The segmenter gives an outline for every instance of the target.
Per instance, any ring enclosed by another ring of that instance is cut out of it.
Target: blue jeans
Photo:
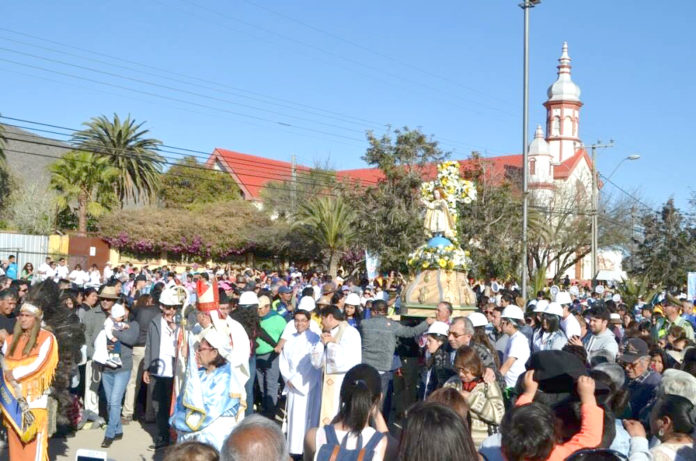
[[[245,411],[245,416],[248,416],[254,413],[254,386],[256,375],[256,356],[253,352],[249,361],[249,365],[250,377],[245,386],[246,395],[247,407]]]
[[[121,370],[119,371],[102,373],[102,383],[106,394],[108,409],[108,423],[105,435],[108,438],[114,438],[116,435],[124,433],[121,422],[121,411],[123,399],[130,376],[132,370]]]

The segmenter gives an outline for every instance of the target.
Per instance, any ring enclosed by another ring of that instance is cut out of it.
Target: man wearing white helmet
[[[581,330],[580,325],[574,315],[572,315],[570,306],[572,302],[570,294],[566,291],[562,291],[557,293],[555,302],[559,304],[562,308],[561,327],[568,339],[575,337],[581,338]]]
[[[506,385],[509,390],[515,386],[518,379],[526,370],[525,365],[531,353],[528,339],[524,334],[520,332],[520,328],[524,325],[524,313],[520,307],[513,305],[509,305],[503,311],[501,317],[501,324],[503,332],[509,336],[509,340],[504,353],[500,373],[504,376]]]

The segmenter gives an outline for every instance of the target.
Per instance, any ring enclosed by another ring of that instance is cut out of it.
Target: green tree
[[[227,173],[209,169],[197,161],[195,157],[188,156],[180,160],[162,175],[159,196],[166,208],[188,208],[203,204],[240,199],[241,194],[236,182]]]
[[[355,226],[356,216],[355,212],[342,197],[332,197],[324,196],[301,204],[298,214],[298,220],[294,226],[310,240],[318,244],[323,250],[328,258],[330,275],[336,277],[338,264],[342,254],[349,249],[355,240],[356,236]]]
[[[353,191],[354,197],[351,203],[355,203],[358,210],[358,226],[359,240],[368,250],[379,255],[381,267],[407,270],[407,261],[409,253],[426,241],[421,215],[420,186],[429,167],[434,172],[434,164],[448,157],[439,147],[438,143],[418,130],[411,130],[406,127],[401,130],[393,130],[378,138],[372,131],[367,133],[369,146],[362,159],[367,163],[380,169],[384,177],[375,186]]]
[[[511,173],[497,173],[492,162],[473,153],[464,172],[464,176],[475,183],[477,188],[477,200],[469,204],[459,203],[458,233],[463,247],[470,251],[473,264],[471,269],[475,276],[517,279],[521,260],[521,213],[522,209],[520,196],[516,191],[516,185],[519,178]],[[500,178],[495,174],[501,174]]]
[[[99,155],[84,151],[73,151],[66,153],[63,157],[52,164],[50,168],[51,174],[51,186],[59,193],[59,206],[63,208],[70,207],[72,203],[77,203],[78,225],[78,231],[84,235],[87,231],[87,219],[88,213],[97,218],[115,203],[115,198],[113,184],[119,179],[118,170],[112,166],[108,157]]]
[[[696,268],[696,229],[675,206],[672,198],[664,204],[660,213],[648,212],[643,215],[641,222],[643,229],[643,236],[632,259],[633,272],[640,276],[644,276],[653,283],[670,288],[681,288],[686,284],[687,272]]]
[[[83,124],[86,128],[73,134],[73,139],[79,149],[107,156],[109,162],[119,173],[114,185],[116,193],[122,207],[125,201],[149,201],[155,198],[160,182],[161,169],[164,159],[155,151],[162,142],[156,139],[145,137],[150,131],[142,128],[144,122],[138,124],[128,116],[123,122],[115,113],[112,120],[103,115],[92,119]]]

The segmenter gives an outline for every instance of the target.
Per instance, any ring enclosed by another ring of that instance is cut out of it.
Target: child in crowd
[[[120,357],[121,349],[120,341],[114,336],[113,332],[127,329],[130,326],[125,322],[126,318],[126,312],[125,308],[122,304],[116,303],[111,309],[110,314],[104,322],[104,327],[97,336],[94,344],[95,350],[93,359],[97,362],[112,368],[118,368],[122,366],[122,362]]]

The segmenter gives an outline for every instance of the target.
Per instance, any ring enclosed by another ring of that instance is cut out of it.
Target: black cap
[[[630,338],[627,342],[622,351],[622,354],[619,360],[622,362],[633,363],[641,357],[648,356],[649,354],[649,349],[647,343],[643,340],[639,338]]]

